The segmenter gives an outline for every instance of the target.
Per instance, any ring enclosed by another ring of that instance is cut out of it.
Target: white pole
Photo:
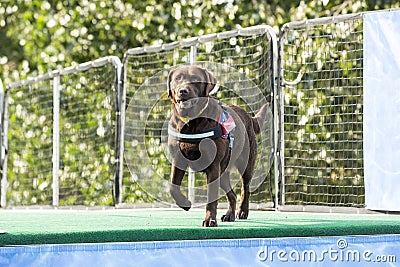
[[[190,168],[189,167],[188,176],[188,198],[192,205],[195,203],[195,171]],[[191,66],[192,65],[196,63],[196,56],[197,54],[196,45],[192,45],[190,48],[190,53],[189,58]]]
[[[60,145],[60,76],[58,75],[53,78],[53,156],[52,160],[53,164],[53,206],[59,206],[59,175]]]
[[[125,141],[125,130],[126,108],[126,97],[127,87],[126,89],[127,83],[127,69],[128,61],[126,61],[120,69],[124,68],[123,79],[122,84],[118,82],[118,96],[120,99],[119,107],[120,111],[120,125],[119,154],[118,165],[119,163],[118,171],[119,169],[118,180],[118,190],[116,190],[116,204],[122,204],[123,177],[124,157]],[[119,82],[121,78],[121,70],[119,70],[118,77]]]
[[[3,137],[5,138],[3,121],[5,121],[4,116],[3,118],[4,113],[3,112],[5,107],[3,106],[4,102],[4,89],[1,78],[0,81],[0,112],[1,116],[0,123],[0,160],[3,164],[1,168],[3,172],[1,176],[1,190],[0,203],[1,207],[5,207],[6,205],[7,180],[6,170],[7,172],[6,163],[7,163],[6,159],[6,155],[5,144]]]

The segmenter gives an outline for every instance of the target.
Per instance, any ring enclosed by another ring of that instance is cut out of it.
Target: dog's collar
[[[195,117],[191,118],[192,117],[187,117],[179,116],[179,119],[186,124],[187,123],[191,120],[195,118],[196,118],[200,117],[207,108],[209,104],[210,98],[207,98],[207,103],[205,105],[199,112]]]

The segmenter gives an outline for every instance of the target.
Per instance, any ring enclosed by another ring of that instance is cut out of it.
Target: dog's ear
[[[205,89],[204,96],[208,97],[213,90],[218,88],[217,80],[214,75],[207,70],[208,69],[203,69],[204,72],[206,77],[207,77],[206,85]]]
[[[171,91],[171,87],[170,85],[172,76],[175,70],[176,69],[174,69],[170,71],[168,76],[167,83],[167,89],[168,97],[171,97],[172,96]]]

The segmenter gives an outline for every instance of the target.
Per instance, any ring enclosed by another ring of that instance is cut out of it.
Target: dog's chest
[[[179,143],[180,150],[185,157],[186,158],[190,160],[196,160],[200,158],[201,154],[199,149],[199,145],[194,143],[187,143],[181,142],[183,143]]]

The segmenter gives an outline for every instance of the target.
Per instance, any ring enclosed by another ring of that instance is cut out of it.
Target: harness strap
[[[216,139],[224,135],[221,125],[193,134],[183,134],[177,131],[170,125],[169,124],[168,130],[168,134],[178,141],[189,143],[195,143],[199,142],[205,138]]]
[[[236,125],[233,118],[229,113],[224,105],[218,100],[218,104],[222,107],[222,112],[219,117],[218,126],[201,131],[196,133],[190,134],[184,134],[177,131],[170,125],[168,127],[168,134],[172,137],[178,141],[182,142],[191,143],[197,143],[206,138],[215,139],[220,138],[229,139],[229,148],[232,149],[234,140],[234,132]],[[209,102],[209,98],[206,104],[200,111],[197,116],[198,117],[203,113],[208,106]],[[192,118],[188,117],[179,117],[184,123],[188,123]]]

